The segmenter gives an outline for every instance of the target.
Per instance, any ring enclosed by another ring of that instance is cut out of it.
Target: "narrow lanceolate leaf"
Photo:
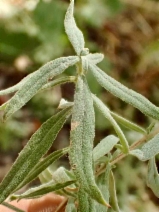
[[[66,108],[50,118],[39,128],[31,138],[25,147],[19,155],[18,159],[16,161],[9,172],[0,185],[0,203],[4,201],[18,186],[20,184],[39,161],[42,156],[48,151],[60,130],[68,117],[71,113],[71,108]]]
[[[31,74],[30,74],[21,80],[20,82],[13,86],[3,90],[0,90],[0,95],[5,95],[15,92],[21,88],[25,83],[27,80],[31,79],[31,77],[32,77],[34,73],[33,73]]]
[[[30,79],[26,81],[19,91],[11,98],[9,102],[5,108],[4,113],[4,119],[6,119],[15,112],[23,106],[48,82],[49,78],[50,79],[57,75],[61,74],[66,68],[73,65],[79,61],[79,58],[76,56],[71,56],[69,57],[64,57],[56,59],[52,61],[41,67],[38,71],[34,72],[34,73]]]
[[[114,176],[112,171],[111,170],[110,176],[109,183],[110,181],[109,186],[110,198],[110,202],[111,206],[115,212],[121,212],[119,207],[116,193],[116,188]]]
[[[119,140],[119,138],[118,138],[113,135],[110,135],[108,136],[100,141],[101,142],[97,144],[97,145],[93,150],[93,157],[94,161],[96,161],[105,155],[110,152],[117,143]]]
[[[111,168],[110,164],[107,164],[106,171],[99,176],[98,176],[97,180],[97,184],[103,195],[107,202],[109,203],[109,179]],[[102,205],[98,203],[96,203],[96,211],[104,212],[108,212],[107,211],[108,208],[106,208]]]
[[[127,128],[135,131],[141,133],[146,134],[147,132],[145,129],[134,123],[126,119],[115,113],[111,111],[110,112],[111,114],[114,119],[122,125]]]
[[[88,195],[82,187],[80,187],[78,193],[78,212],[90,211],[89,210],[89,208]]]
[[[67,181],[63,183],[55,183],[51,181],[52,182],[47,183],[37,187],[30,189],[23,194],[19,195],[15,195],[14,197],[20,200],[20,199],[25,198],[36,198],[51,192],[54,192],[64,188],[76,182],[74,181]]]
[[[130,155],[131,154],[135,156],[140,160],[144,161],[148,160],[152,158],[159,153],[159,135],[158,133],[155,137],[150,140],[145,144],[140,148],[142,149],[137,149],[130,151]]]
[[[74,48],[76,53],[78,54],[76,55],[80,55],[82,50],[84,49],[84,45],[85,45],[83,34],[79,29],[76,24],[73,14],[74,10],[74,0],[71,0],[71,2],[66,13],[64,24],[66,33],[71,43]]]
[[[32,181],[43,171],[49,166],[52,164],[61,157],[68,152],[69,148],[64,148],[66,149],[59,150],[54,152],[45,158],[37,164],[34,168],[28,175],[24,180],[17,188],[16,190],[18,190],[22,187],[28,183]]]
[[[97,201],[104,205],[109,206],[108,205],[103,198],[101,193],[98,188],[95,182],[93,167],[93,157],[92,152],[93,148],[94,132],[95,123],[93,103],[91,94],[86,82],[84,78],[79,76],[77,82],[74,100],[73,112],[71,124],[70,147],[70,151],[69,153],[71,166],[79,183],[80,183],[81,187],[85,189],[89,195]]]
[[[159,198],[159,176],[155,161],[155,157],[153,157],[153,158],[149,160],[148,166],[147,181],[147,186],[151,188],[154,194]]]
[[[129,151],[129,146],[126,138],[121,129],[117,123],[113,118],[110,113],[110,111],[104,104],[101,100],[94,95],[92,95],[94,102],[97,107],[100,111],[110,122],[113,126],[119,138],[123,148],[123,152],[126,153],[130,152]]]
[[[159,107],[157,107],[150,102],[150,101],[140,94],[126,87],[109,76],[105,73],[99,68],[95,65],[91,64],[89,64],[89,69],[102,87],[103,87],[111,93],[119,98],[124,101],[140,110],[140,111],[146,115],[158,120],[159,120]]]
[[[73,198],[69,198],[69,199],[66,206],[65,212],[77,212],[77,209],[75,205],[75,200]]]
[[[13,211],[20,212],[24,212],[24,211],[6,202],[3,202],[2,205],[12,210]],[[9,209],[9,211],[10,211],[10,210]]]

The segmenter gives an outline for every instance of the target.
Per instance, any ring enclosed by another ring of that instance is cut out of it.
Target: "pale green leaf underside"
[[[36,198],[46,194],[52,192],[62,189],[76,182],[74,181],[67,181],[63,183],[55,183],[51,181],[52,182],[47,183],[37,187],[33,188],[30,189],[23,194],[19,195],[15,195],[15,198],[19,199],[26,198]]]
[[[41,161],[37,164],[36,165],[34,168],[28,175],[24,180],[17,188],[16,190],[18,190],[22,187],[28,183],[32,181],[43,171],[49,166],[52,164],[61,157],[68,152],[69,148],[64,148],[66,149],[58,150],[52,153],[46,157]]]
[[[110,111],[102,101],[94,95],[92,93],[93,100],[95,104],[99,110],[103,115],[104,117],[108,119],[114,128],[114,129],[116,132],[119,138],[122,145],[123,149],[124,152],[127,153],[129,152],[129,146],[126,138],[124,134],[119,126],[116,122],[111,115]]]
[[[104,55],[100,53],[95,53],[91,54],[91,53],[85,56],[85,57],[90,63],[95,64],[95,65],[99,63],[104,59]]]
[[[79,55],[80,55],[82,50],[84,49],[84,45],[85,45],[83,34],[79,29],[76,24],[73,14],[74,8],[74,0],[71,0],[71,2],[66,13],[65,19],[64,22],[65,30],[68,37],[78,56]]]
[[[155,161],[155,157],[154,157],[151,159],[150,160],[148,164],[148,168],[147,179],[147,186],[151,188],[155,195],[159,198],[159,176]]]
[[[73,65],[79,61],[79,58],[76,56],[71,56],[69,57],[64,57],[56,59],[50,62],[49,62],[40,68],[38,71],[34,72],[34,73],[30,79],[26,81],[19,91],[10,99],[7,105],[4,110],[4,119],[8,118],[11,115],[23,106],[48,82],[48,80],[56,76],[57,75],[61,74],[64,70]]]
[[[113,135],[110,135],[108,136],[100,141],[101,142],[97,144],[97,145],[93,150],[93,157],[94,161],[96,161],[105,155],[110,152],[117,143],[119,140],[119,138],[118,138]]]
[[[66,108],[50,118],[39,128],[31,138],[25,147],[19,155],[18,159],[15,162],[10,171],[4,179],[0,185],[0,203],[4,201],[18,186],[25,178],[33,168],[39,161],[42,156],[48,151],[57,135],[59,131],[62,127],[68,117],[71,113],[71,108]]]
[[[152,158],[159,153],[159,135],[158,133],[155,137],[150,140],[145,144],[140,148],[142,149],[137,149],[130,151],[130,154],[135,156],[140,160],[144,161],[148,160]]]
[[[91,64],[89,64],[89,69],[102,87],[103,87],[111,93],[119,98],[124,101],[140,110],[140,111],[146,115],[158,120],[159,120],[159,107],[157,107],[150,102],[150,101],[140,94],[139,94],[132,90],[126,87],[109,76],[99,68],[95,65]]]

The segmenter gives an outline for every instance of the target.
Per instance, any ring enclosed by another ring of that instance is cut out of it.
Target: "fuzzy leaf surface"
[[[111,115],[110,111],[104,104],[101,100],[94,95],[91,96],[93,96],[93,100],[95,104],[99,110],[103,115],[104,117],[108,119],[114,128],[114,129],[116,132],[119,138],[123,148],[123,150],[126,154],[127,153],[129,152],[129,146],[126,138],[124,134],[121,129],[117,123],[113,118]]]
[[[80,183],[82,188],[94,199],[102,204],[107,205],[107,204],[103,198],[101,193],[98,188],[95,182],[93,167],[93,154],[92,156],[93,146],[94,135],[95,121],[93,103],[92,97],[85,78],[80,76],[79,76],[77,81],[74,102],[72,117],[71,123],[70,146],[70,153],[69,151],[70,159],[70,163],[73,171],[77,179]]]
[[[136,156],[139,160],[144,161],[148,160],[152,158],[159,153],[159,134],[157,134],[157,135],[142,146],[141,149],[137,149],[130,151],[130,154]]]
[[[159,107],[157,107],[153,104],[150,101],[140,94],[130,89],[129,89],[108,75],[95,65],[91,64],[87,65],[89,66],[88,68],[93,74],[96,79],[97,79],[98,83],[108,91],[122,100],[129,104],[130,104],[138,109],[143,113],[146,115],[158,120],[159,120]]]
[[[159,198],[159,176],[155,161],[155,157],[153,157],[153,158],[149,160],[148,166],[147,181],[147,186],[151,188],[154,194]]]
[[[77,212],[77,208],[75,206],[75,200],[73,198],[69,198],[69,199],[66,206],[65,212]]]
[[[113,135],[110,135],[108,136],[100,141],[101,142],[97,144],[97,145],[93,150],[93,157],[94,161],[96,161],[111,151],[116,144],[118,143],[119,139],[120,138],[118,138]]]
[[[85,45],[83,34],[79,29],[76,24],[73,14],[74,10],[74,0],[71,0],[71,2],[66,13],[65,19],[64,22],[65,30],[68,37],[72,45],[75,50],[75,52],[78,54],[76,55],[80,55],[82,50],[84,49],[84,45]]]
[[[10,99],[4,110],[4,119],[6,119],[23,106],[48,82],[48,80],[56,76],[57,75],[61,74],[64,70],[73,65],[79,61],[79,58],[76,56],[71,56],[69,57],[65,57],[59,58],[49,62],[43,66],[37,71],[34,73],[30,79],[26,81],[19,91]]]
[[[96,53],[92,54],[91,53],[87,55],[86,54],[85,59],[86,59],[91,63],[96,65],[97,64],[101,62],[104,58],[104,55],[100,53]]]
[[[0,203],[4,201],[19,185],[20,184],[39,161],[42,156],[48,151],[60,130],[68,117],[70,116],[71,112],[71,108],[66,108],[50,118],[34,133],[25,147],[21,152],[19,155],[18,159],[17,159],[9,172],[0,185]]]
[[[20,189],[22,187],[28,183],[32,181],[43,171],[49,166],[52,164],[61,157],[68,152],[69,148],[64,148],[66,149],[58,150],[52,153],[43,159],[43,160],[36,164],[34,168],[28,175],[24,180],[17,188],[16,190]]]
[[[30,198],[36,198],[51,192],[55,192],[56,191],[64,188],[76,182],[74,181],[67,181],[63,183],[55,183],[51,181],[52,182],[47,183],[37,187],[29,189],[29,190],[24,193],[20,195],[18,195],[14,196],[18,199],[27,198],[27,199]]]

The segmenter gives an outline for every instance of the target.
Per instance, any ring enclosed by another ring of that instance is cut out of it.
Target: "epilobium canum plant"
[[[33,96],[42,90],[51,88],[57,85],[68,82],[74,82],[76,87],[74,97],[74,102],[70,103],[65,103],[61,105],[61,110],[50,118],[34,133],[6,176],[0,185],[0,203],[10,207],[5,201],[10,195],[10,199],[35,198],[50,192],[54,192],[66,196],[66,212],[104,212],[109,211],[110,206],[115,211],[120,211],[118,204],[116,193],[115,182],[112,169],[114,164],[129,154],[136,156],[139,160],[144,161],[149,160],[147,179],[147,184],[159,198],[159,178],[155,162],[155,157],[159,152],[159,131],[155,132],[151,132],[112,112],[98,97],[91,93],[87,80],[87,72],[91,72],[101,86],[114,95],[129,104],[135,107],[147,116],[159,121],[159,109],[143,96],[127,88],[109,76],[96,65],[103,60],[103,55],[98,53],[91,54],[85,46],[84,38],[82,33],[76,25],[73,14],[74,6],[74,0],[72,0],[66,14],[64,24],[67,35],[76,53],[76,56],[62,57],[49,62],[33,73],[29,75],[16,85],[5,90],[0,91],[0,95],[5,95],[16,91],[15,95],[7,102],[0,107],[4,112],[3,120],[6,120],[15,112],[25,105]],[[95,121],[94,106],[103,114],[103,119],[107,119],[112,125],[116,132],[116,136],[110,135],[105,138],[95,147],[93,145],[95,134]],[[71,122],[70,143],[69,147],[54,152],[46,157],[42,157],[47,153],[58,133],[63,126],[65,122],[71,115]],[[120,127],[120,124],[130,129],[138,132],[144,134],[143,138],[130,146],[123,132]],[[70,170],[60,167],[52,175],[49,166],[65,154],[69,154]],[[16,195],[15,192],[39,176],[42,185],[31,189],[20,195]],[[70,66],[76,66],[75,76],[63,77],[54,80],[54,77],[61,74]],[[119,149],[112,155],[110,150],[115,149]],[[143,144],[141,148],[137,149],[140,144]]]

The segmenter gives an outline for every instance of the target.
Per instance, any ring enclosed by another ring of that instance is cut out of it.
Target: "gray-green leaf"
[[[77,209],[75,205],[75,200],[73,198],[69,198],[69,199],[66,206],[65,212],[77,212]]]
[[[137,149],[130,151],[130,154],[135,156],[140,160],[144,161],[148,160],[152,158],[159,153],[159,134],[157,134],[157,135],[142,146],[141,149]]]
[[[149,160],[148,166],[147,181],[147,186],[151,188],[155,195],[159,198],[159,176],[155,161],[155,157],[153,157],[153,158]]]
[[[93,157],[94,161],[96,161],[105,155],[110,152],[117,143],[119,140],[119,138],[118,138],[113,135],[110,135],[100,141],[99,145],[98,143],[97,145],[93,150]]]
[[[68,117],[70,116],[71,112],[71,108],[66,108],[50,118],[39,128],[31,138],[25,147],[19,155],[18,159],[16,161],[9,172],[0,185],[0,203],[4,201],[18,186],[20,184],[39,161],[42,156],[48,151],[60,130]]]
[[[71,43],[74,48],[76,53],[78,54],[76,55],[80,55],[82,51],[84,48],[85,43],[84,40],[83,34],[79,29],[76,24],[73,14],[74,8],[74,0],[71,0],[71,2],[66,13],[64,24],[66,33]]]
[[[36,198],[51,192],[57,191],[66,187],[76,182],[74,181],[67,181],[63,183],[55,183],[51,181],[52,182],[47,183],[37,187],[29,189],[29,190],[24,193],[20,195],[16,195],[14,196],[15,198],[21,200],[19,199],[26,198]]]
[[[108,119],[114,128],[119,138],[122,145],[123,149],[122,149],[124,153],[128,153],[129,151],[129,146],[126,138],[124,134],[119,126],[116,122],[111,115],[110,111],[104,104],[101,100],[94,95],[92,94],[93,99],[95,104],[100,111],[104,116],[104,117]]]
[[[85,59],[86,59],[91,63],[96,65],[97,64],[101,62],[104,58],[104,55],[100,53],[96,53],[92,54],[91,53],[87,55],[86,54]]]
[[[27,80],[26,81],[19,91],[12,97],[6,106],[4,110],[4,119],[6,119],[15,112],[23,106],[48,82],[49,78],[50,79],[57,75],[62,73],[64,70],[73,65],[79,61],[79,57],[75,56],[71,56],[69,57],[64,57],[56,59],[50,62],[49,62],[43,66],[37,71],[33,74],[31,78]]]
[[[157,107],[150,102],[150,101],[140,94],[126,87],[109,76],[99,68],[96,65],[90,64],[88,69],[92,72],[94,76],[102,87],[103,87],[111,93],[127,103],[132,105],[138,109],[143,113],[146,115],[158,120],[159,120],[159,107]]]

